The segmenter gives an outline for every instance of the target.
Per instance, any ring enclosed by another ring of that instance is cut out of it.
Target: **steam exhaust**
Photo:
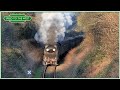
[[[61,43],[65,38],[65,34],[68,30],[72,30],[72,25],[75,24],[76,20],[75,17],[75,13],[35,13],[36,19],[37,17],[36,23],[38,27],[38,30],[34,37],[37,42],[40,43],[42,42],[45,46],[44,45],[44,49],[43,64],[45,68],[44,67],[43,77],[44,79],[46,71],[48,66],[55,66],[54,78],[55,76],[56,78],[56,73],[55,75],[57,64],[58,66],[58,48],[57,43]]]

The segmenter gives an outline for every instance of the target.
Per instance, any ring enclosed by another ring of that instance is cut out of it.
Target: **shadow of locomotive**
[[[65,34],[65,38],[64,41],[60,42],[58,42],[59,56],[58,64],[59,62],[59,64],[63,63],[64,59],[64,58],[69,51],[73,48],[74,48],[79,45],[80,45],[80,44],[84,39],[85,38],[84,35],[85,37],[84,32],[78,32],[72,31],[70,32]]]

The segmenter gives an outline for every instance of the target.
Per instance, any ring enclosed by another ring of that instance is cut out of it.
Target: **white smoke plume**
[[[41,17],[41,19],[38,18],[36,21],[36,22],[38,26],[38,31],[35,35],[35,40],[39,42],[43,42],[44,44],[51,43],[56,43],[56,42],[64,40],[66,29],[67,31],[67,27],[68,29],[70,25],[71,26],[73,23],[74,22],[72,18],[75,17],[75,13],[36,13],[36,17]]]

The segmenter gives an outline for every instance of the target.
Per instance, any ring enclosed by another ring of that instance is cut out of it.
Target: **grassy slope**
[[[87,55],[83,61],[80,66],[80,71],[84,72],[79,76],[82,77],[114,77],[118,77],[119,68],[118,61],[119,63],[118,54],[119,47],[118,42],[118,13],[82,13],[78,18],[78,23],[79,27],[83,27],[83,31],[86,32],[86,43],[85,40],[81,47],[82,49],[87,47],[84,46],[87,44],[93,47],[93,50],[89,52],[91,53]],[[80,30],[79,28],[78,30]],[[92,42],[89,42],[90,41]]]

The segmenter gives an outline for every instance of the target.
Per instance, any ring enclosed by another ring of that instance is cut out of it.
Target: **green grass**
[[[36,69],[35,72],[34,78],[41,78],[42,74],[42,71],[40,67]]]

